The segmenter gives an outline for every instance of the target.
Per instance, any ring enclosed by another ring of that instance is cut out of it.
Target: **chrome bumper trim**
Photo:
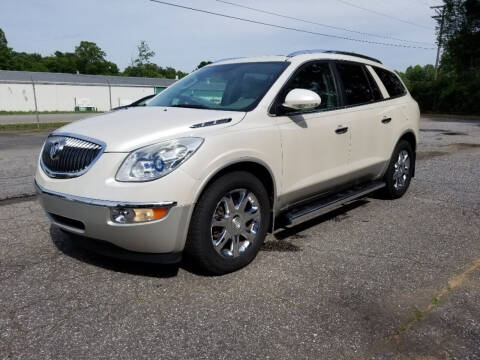
[[[128,208],[153,208],[164,207],[171,208],[177,205],[177,202],[173,201],[161,202],[154,202],[150,203],[140,202],[139,203],[133,202],[124,202],[95,199],[66,194],[53,191],[45,189],[34,180],[34,185],[38,193],[44,194],[61,198],[68,201],[77,202],[89,205],[113,208],[119,207]]]

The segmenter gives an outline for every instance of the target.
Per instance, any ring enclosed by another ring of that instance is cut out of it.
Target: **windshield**
[[[219,110],[250,111],[254,109],[275,81],[290,63],[284,62],[260,62],[258,63],[240,63],[208,66],[200,69],[166,89],[151,101],[147,106],[155,106],[178,107]]]

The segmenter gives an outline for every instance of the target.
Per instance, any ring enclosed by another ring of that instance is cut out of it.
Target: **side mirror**
[[[293,89],[288,93],[282,106],[288,108],[298,110],[306,110],[313,109],[317,107],[321,104],[321,100],[320,96],[316,93],[310,90],[302,89]]]

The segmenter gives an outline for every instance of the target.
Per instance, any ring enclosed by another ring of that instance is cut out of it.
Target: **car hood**
[[[106,144],[106,152],[129,152],[140,147],[156,143],[163,140],[186,136],[203,136],[208,129],[217,130],[222,127],[231,126],[241,121],[245,117],[246,112],[208,110],[198,109],[146,106],[148,107],[123,109],[71,123],[55,131],[55,133],[67,133],[81,135],[102,141]],[[231,119],[231,121],[211,126],[194,128],[190,126],[220,119]]]

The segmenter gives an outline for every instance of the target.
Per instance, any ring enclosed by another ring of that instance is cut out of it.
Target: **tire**
[[[410,143],[405,140],[400,140],[397,144],[394,150],[387,170],[384,179],[386,186],[383,192],[384,196],[389,199],[397,199],[403,196],[409,187],[415,165],[415,155],[411,146]]]
[[[270,203],[268,193],[260,180],[250,173],[242,171],[235,171],[221,176],[208,186],[201,195],[196,205],[191,219],[184,253],[187,260],[191,261],[198,267],[210,274],[220,275],[235,271],[249,264],[256,256],[265,239],[270,220]]]

